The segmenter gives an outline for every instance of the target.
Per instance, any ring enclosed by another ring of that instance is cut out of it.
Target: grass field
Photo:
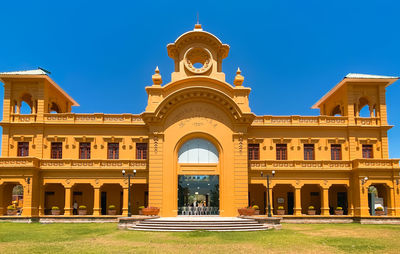
[[[124,231],[118,230],[116,224],[49,224],[45,225],[36,223],[32,224],[8,223],[2,222],[0,226],[0,253],[230,253],[350,253],[400,253],[400,226],[392,225],[328,224],[303,225],[299,224],[284,224],[282,230],[276,230],[257,232],[206,232],[202,231],[181,233],[146,232]]]

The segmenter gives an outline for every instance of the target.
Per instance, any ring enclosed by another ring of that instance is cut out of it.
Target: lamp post
[[[128,217],[131,217],[132,213],[131,215],[131,196],[130,179],[131,177],[135,177],[136,173],[136,170],[133,170],[133,175],[128,173],[127,175],[125,170],[122,170],[122,174],[123,176],[128,178]]]
[[[268,174],[266,175],[267,179],[267,201],[268,213],[268,217],[272,217],[271,210],[270,196],[269,179],[270,177],[274,177],[275,173],[275,171],[273,170],[271,175]],[[261,172],[261,177],[263,177],[263,172]]]

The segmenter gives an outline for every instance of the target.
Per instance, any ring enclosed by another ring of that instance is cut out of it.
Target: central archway
[[[219,174],[216,174],[216,169],[219,162],[219,152],[215,145],[207,139],[197,137],[193,137],[182,144],[178,151],[178,167],[183,168],[190,169],[186,172],[181,172],[178,176],[178,215],[219,215]]]

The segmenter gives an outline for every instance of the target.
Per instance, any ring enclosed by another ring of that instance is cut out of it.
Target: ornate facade
[[[176,216],[180,214],[218,214],[222,216],[236,216],[238,208],[258,204],[261,213],[265,213],[267,204],[266,175],[275,174],[270,180],[273,215],[282,209],[287,216],[304,216],[312,205],[318,214],[332,217],[337,207],[342,207],[345,215],[359,217],[374,215],[375,202],[371,202],[372,194],[388,216],[400,216],[399,171],[399,159],[389,159],[387,131],[392,127],[387,122],[385,89],[399,78],[397,77],[349,74],[312,107],[320,110],[320,116],[256,116],[249,108],[249,96],[251,89],[243,85],[244,79],[239,69],[232,85],[226,82],[221,67],[231,48],[196,24],[194,30],[185,33],[167,47],[168,54],[174,61],[175,69],[168,84],[163,85],[158,67],[152,77],[154,83],[146,88],[149,103],[142,114],[79,114],[71,112],[71,106],[80,106],[54,82],[44,70],[1,73],[0,79],[4,84],[2,155],[0,159],[0,215],[6,214],[6,207],[11,204],[13,188],[17,185],[23,185],[23,216],[46,216],[53,206],[58,206],[64,216],[73,215],[73,204],[86,205],[88,214],[95,216],[107,214],[110,205],[115,205],[118,215],[128,214],[128,188],[132,190],[132,213],[137,214],[141,206],[159,207],[162,216]],[[133,175],[129,186],[126,178],[121,175],[122,169]],[[29,105],[30,113],[22,114],[21,107],[24,103]],[[366,107],[370,113],[366,116],[360,116],[360,111]]]

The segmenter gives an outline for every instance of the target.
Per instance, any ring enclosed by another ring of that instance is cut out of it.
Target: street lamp
[[[128,217],[131,217],[132,213],[131,215],[131,196],[130,179],[131,177],[135,177],[136,173],[136,170],[133,170],[133,175],[128,173],[127,175],[125,170],[122,170],[122,174],[123,176],[128,178]]]
[[[266,175],[267,179],[267,201],[268,213],[268,217],[272,217],[271,211],[270,196],[269,183],[269,179],[270,177],[274,177],[275,173],[275,170],[273,170],[271,175],[268,174]],[[263,172],[261,172],[261,177],[263,177]]]

